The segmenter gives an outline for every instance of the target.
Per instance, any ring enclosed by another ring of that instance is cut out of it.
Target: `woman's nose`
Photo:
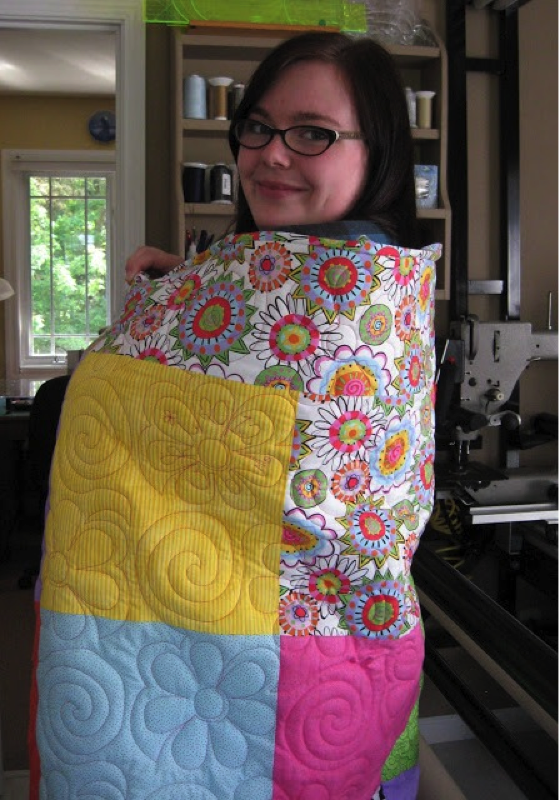
[[[260,150],[262,158],[266,163],[276,165],[288,165],[291,161],[292,153],[283,141],[280,135],[276,134],[266,146]]]

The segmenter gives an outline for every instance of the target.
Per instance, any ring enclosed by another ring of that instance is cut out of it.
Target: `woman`
[[[402,88],[399,74],[390,55],[371,39],[351,39],[337,35],[312,34],[294,37],[271,53],[254,73],[230,126],[229,142],[241,177],[237,201],[236,234],[258,229],[244,190],[244,164],[253,157],[247,149],[242,149],[235,134],[236,124],[247,117],[280,73],[291,64],[314,61],[314,69],[320,73],[323,65],[342,71],[344,78],[339,87],[345,100],[349,100],[359,118],[360,129],[366,133],[365,146],[367,157],[362,175],[362,189],[352,198],[354,202],[341,213],[334,208],[314,209],[312,215],[291,205],[287,196],[281,214],[277,198],[273,198],[274,209],[270,227],[290,230],[306,223],[329,223],[343,221],[335,230],[348,234],[347,220],[369,221],[379,227],[369,229],[377,233],[387,233],[393,241],[405,242],[409,246],[418,245],[413,170],[413,145],[410,132],[407,105],[402,104]],[[150,247],[141,247],[127,260],[126,276],[129,281],[141,271],[151,268],[163,273],[181,264],[181,257]],[[296,159],[295,168],[303,166],[322,174],[322,181],[336,192],[340,182],[346,191],[356,190],[354,184],[347,185],[348,172],[354,165],[346,162],[337,143],[335,163],[345,165],[341,174],[324,174],[325,160],[312,161]],[[329,95],[319,94],[322,88],[311,80],[310,95],[301,97],[300,104],[304,117],[310,96],[326,108],[326,117],[334,105]],[[257,150],[258,156],[266,157],[270,150]],[[296,78],[295,85],[301,95],[301,85]],[[360,234],[363,224],[352,227]],[[351,144],[345,151],[357,150]]]
[[[312,32],[283,42],[258,67],[231,124],[230,141],[240,178],[236,231],[190,262],[176,267],[175,257],[145,248],[129,263],[129,275],[154,262],[165,275],[155,281],[136,273],[122,317],[94,344],[74,374],[67,392],[53,468],[42,577],[37,732],[44,797],[65,797],[103,791],[107,797],[208,800],[361,800],[414,797],[417,778],[404,729],[417,702],[423,654],[418,604],[410,574],[411,558],[431,509],[433,485],[432,328],[434,265],[440,248],[409,249],[416,244],[412,148],[405,97],[390,57],[374,41]]]

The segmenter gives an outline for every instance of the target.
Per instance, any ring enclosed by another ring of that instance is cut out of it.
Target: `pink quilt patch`
[[[419,625],[410,634],[396,641],[369,639],[351,636],[319,637],[280,637],[280,671],[274,771],[274,800],[369,800],[380,783],[381,770],[395,739],[399,736],[416,700],[424,650],[424,639]]]

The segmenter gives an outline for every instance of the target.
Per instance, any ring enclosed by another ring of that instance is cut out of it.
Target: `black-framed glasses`
[[[343,139],[363,140],[364,136],[360,132],[346,131],[339,131],[312,125],[301,125],[293,126],[283,130],[274,128],[260,121],[252,119],[241,119],[235,125],[233,131],[238,143],[243,147],[250,149],[260,149],[268,145],[276,134],[280,136],[284,144],[295,153],[307,156],[317,156],[323,153],[337,141]]]

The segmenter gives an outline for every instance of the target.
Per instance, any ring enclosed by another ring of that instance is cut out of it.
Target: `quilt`
[[[34,746],[32,795],[51,800],[372,800],[407,800],[415,796],[417,704],[423,656],[420,611],[410,571],[413,555],[432,507],[434,471],[433,407],[435,266],[440,245],[414,250],[359,237],[344,241],[280,232],[230,235],[159,280],[138,275],[128,292],[123,314],[91,347],[74,373],[67,390],[52,468],[41,577],[37,585],[38,621],[30,735]]]

